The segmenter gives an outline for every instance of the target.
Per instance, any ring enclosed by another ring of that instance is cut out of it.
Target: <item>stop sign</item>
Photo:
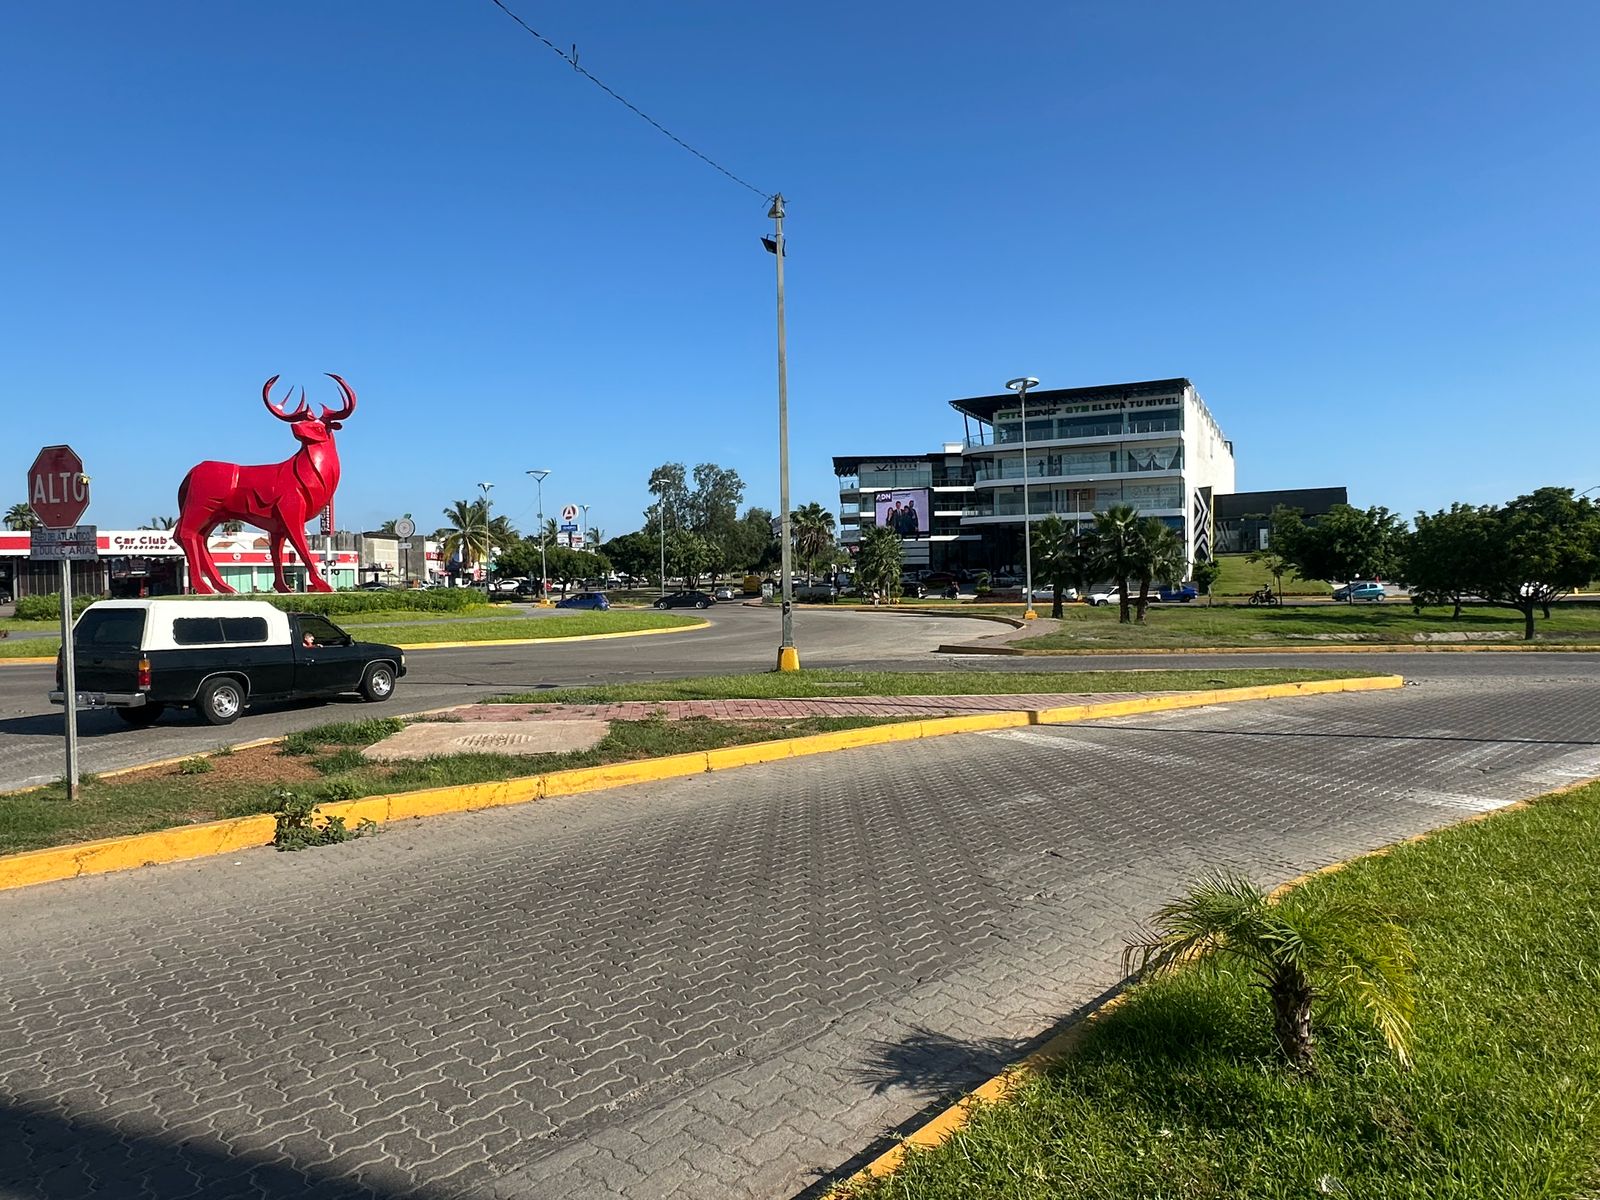
[[[28,471],[27,492],[29,505],[46,528],[56,529],[73,527],[78,524],[89,503],[88,477],[83,473],[83,464],[77,453],[66,445],[44,447]]]

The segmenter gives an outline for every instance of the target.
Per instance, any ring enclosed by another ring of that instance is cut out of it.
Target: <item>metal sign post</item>
[[[67,790],[69,799],[77,799],[79,767],[76,712],[77,699],[73,629],[71,563],[78,560],[93,561],[98,558],[97,529],[93,525],[61,529],[33,530],[30,541],[30,557],[37,561],[55,559],[60,563],[60,600],[62,689],[65,724]]]

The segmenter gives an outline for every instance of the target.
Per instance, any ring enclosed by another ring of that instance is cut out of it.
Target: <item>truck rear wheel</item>
[[[374,663],[367,669],[360,686],[360,693],[367,702],[382,702],[392,697],[395,685],[394,669],[386,663]]]
[[[219,726],[230,724],[237,719],[243,709],[245,694],[243,685],[237,680],[230,677],[220,677],[210,681],[203,686],[195,702],[196,708],[206,723]]]
[[[141,706],[125,707],[118,707],[116,711],[120,719],[131,726],[138,727],[144,727],[153,724],[163,713],[166,706],[158,703],[154,704],[147,704]]]

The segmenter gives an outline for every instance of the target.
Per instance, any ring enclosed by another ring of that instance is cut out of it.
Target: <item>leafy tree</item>
[[[1382,506],[1360,510],[1348,505],[1334,505],[1313,524],[1303,526],[1283,547],[1275,545],[1302,578],[1348,582],[1358,579],[1377,579],[1393,576],[1398,570],[1408,534],[1403,519]]]
[[[738,564],[758,572],[774,568],[781,558],[781,549],[778,538],[772,531],[773,512],[763,507],[753,506],[748,508],[731,535],[729,546],[730,557]]]
[[[1600,575],[1600,510],[1587,498],[1575,498],[1571,488],[1546,487],[1512,501],[1499,508],[1482,510],[1488,522],[1485,549],[1471,589],[1491,604],[1512,608],[1524,614],[1526,640],[1535,635],[1535,608],[1542,609],[1548,619],[1551,603]]]
[[[732,530],[738,519],[738,507],[743,499],[745,485],[735,470],[723,468],[713,463],[700,463],[693,469],[694,489],[689,498],[690,508],[690,528],[704,539],[723,537]]]
[[[684,576],[685,587],[693,587],[709,563],[709,550],[704,540],[697,534],[684,530],[678,530],[668,535],[666,543],[668,569]]]
[[[561,584],[564,591],[569,584],[586,579],[603,576],[606,566],[605,560],[600,556],[590,552],[577,550],[564,546],[557,545],[547,549],[546,554],[547,569],[551,579]]]
[[[1286,1061],[1295,1071],[1308,1072],[1314,1067],[1313,1009],[1317,1008],[1364,1017],[1403,1063],[1407,1062],[1414,1002],[1414,959],[1405,930],[1393,917],[1357,903],[1329,898],[1325,891],[1294,892],[1279,904],[1246,879],[1216,871],[1202,878],[1186,895],[1160,908],[1153,927],[1124,950],[1124,971],[1136,969],[1141,976],[1171,971],[1199,955],[1253,970],[1272,1003],[1275,1037]]]
[[[1222,568],[1210,557],[1203,555],[1195,561],[1191,571],[1191,578],[1194,582],[1198,591],[1206,596],[1208,608],[1212,603],[1212,589],[1222,573]]]
[[[691,527],[692,510],[686,470],[683,464],[668,462],[652,471],[647,486],[650,493],[656,497],[656,502],[645,514],[647,518],[647,530],[652,534],[658,533],[660,523],[664,522],[668,528],[686,529]]]
[[[603,545],[601,549],[630,586],[637,580],[647,578],[659,572],[660,547],[657,539],[642,531],[619,535]]]
[[[533,538],[519,539],[510,545],[499,546],[495,553],[495,576],[502,578],[523,577],[533,579],[539,579],[541,565],[539,544]]]
[[[447,559],[458,558],[464,567],[487,560],[490,542],[488,506],[482,498],[475,500],[458,500],[442,511],[447,523],[442,529],[441,550]]]
[[[1130,623],[1129,581],[1138,577],[1144,560],[1142,529],[1138,512],[1132,505],[1114,505],[1094,516],[1093,549],[1099,573],[1116,581],[1119,593],[1119,623]]]
[[[1494,527],[1493,510],[1457,502],[1433,515],[1419,512],[1414,523],[1415,529],[1407,541],[1404,559],[1404,575],[1413,590],[1416,605],[1452,603],[1454,620],[1461,616],[1463,598],[1474,591],[1479,577],[1484,573]]]
[[[791,530],[795,551],[806,571],[808,583],[812,578],[817,562],[826,556],[833,547],[835,520],[833,513],[816,502],[811,502],[791,512]]]
[[[899,591],[904,562],[904,553],[901,539],[890,528],[879,526],[867,526],[862,529],[857,558],[857,577],[862,587],[875,591],[892,603]]]
[[[1181,582],[1187,571],[1188,563],[1183,540],[1174,529],[1156,517],[1145,517],[1139,524],[1139,539],[1137,623],[1145,624],[1151,584],[1174,585]]]
[[[7,510],[3,519],[3,523],[8,530],[16,532],[30,531],[43,526],[29,504],[25,503],[15,503]]]

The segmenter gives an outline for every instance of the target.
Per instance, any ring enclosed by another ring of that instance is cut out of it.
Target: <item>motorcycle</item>
[[[1248,603],[1253,606],[1281,604],[1281,600],[1274,595],[1270,586],[1263,586],[1250,596]]]

